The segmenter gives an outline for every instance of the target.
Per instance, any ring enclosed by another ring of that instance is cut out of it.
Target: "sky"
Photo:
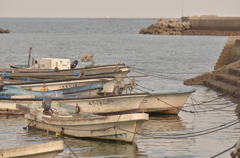
[[[102,18],[106,17],[113,18],[179,18],[183,15],[184,16],[192,16],[209,15],[213,14],[218,16],[227,17],[240,17],[240,0],[0,0],[0,17],[38,17],[61,18]]]

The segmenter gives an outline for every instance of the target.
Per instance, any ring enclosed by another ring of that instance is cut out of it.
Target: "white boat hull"
[[[63,151],[64,149],[64,143],[61,139],[61,141],[56,141],[44,143],[18,147],[6,149],[0,150],[0,158],[10,157],[19,158],[40,158],[54,158],[58,153]]]
[[[100,97],[80,98],[71,98],[73,99],[68,98],[64,99],[60,98],[54,98],[52,102],[56,102],[63,103],[71,105],[74,109],[77,105],[80,107],[81,111],[82,112],[88,113],[92,113],[104,115],[112,114],[137,112],[138,108],[142,101],[148,94],[138,94],[136,95],[120,95],[104,97],[104,96]],[[22,104],[26,105],[31,104],[36,104],[36,106],[41,106],[42,104],[42,99],[26,99],[22,98],[18,99],[19,98],[13,99],[4,99],[0,98],[0,110],[3,113],[14,111],[17,111],[16,105],[18,104]]]
[[[142,113],[127,114],[121,115],[117,115],[107,116],[99,118],[83,119],[67,118],[61,119],[55,119],[48,116],[42,115],[36,115],[28,113],[24,115],[28,122],[28,126],[39,129],[44,130],[48,130],[50,131],[81,138],[89,138],[104,139],[122,141],[129,142],[133,142],[136,133],[144,122],[148,120],[148,114]]]
[[[111,113],[109,114],[119,111],[119,112],[122,111],[122,112],[132,110],[137,110],[142,101],[145,97],[147,95],[141,95],[139,96],[122,96],[110,97],[94,99],[73,100],[59,101],[73,106],[75,107],[77,105],[79,106],[82,112],[100,114],[106,114]]]

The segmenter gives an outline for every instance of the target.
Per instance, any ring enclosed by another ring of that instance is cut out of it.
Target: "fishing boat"
[[[131,69],[124,64],[122,64],[116,63],[118,64],[102,65],[98,65],[91,67],[92,66],[87,66],[83,68],[68,69],[58,70],[56,71],[56,69],[28,69],[4,68],[0,68],[0,73],[14,73],[12,72],[19,73],[46,73],[50,76],[52,77],[54,76],[50,74],[54,72],[59,72],[58,74],[62,75],[61,77],[63,77],[63,75],[61,74],[69,74],[73,77],[77,75],[83,75],[87,76],[94,75],[102,76],[103,74],[108,75],[109,75],[109,73],[119,72],[119,73],[123,71],[129,70]],[[126,68],[128,69],[125,69]],[[29,75],[30,77],[30,74]]]
[[[76,68],[77,64],[78,66],[78,61],[76,60],[71,63],[70,59],[62,58],[42,58],[32,59],[32,65],[30,65],[31,48],[30,47],[28,61],[28,65],[10,65],[11,68],[0,68],[0,72],[3,73],[10,73],[14,72],[21,73],[42,73],[55,72],[59,72],[67,74],[73,74],[73,72],[78,73],[86,75],[100,74],[101,75],[105,73],[112,72],[116,72],[123,68],[127,68],[126,64],[120,63],[116,63],[108,65],[95,65],[95,61],[92,59],[94,55],[93,53],[89,54],[90,55],[84,54],[83,53],[82,57],[81,61],[86,62],[92,62],[92,64],[84,67],[82,68]]]
[[[32,91],[36,91],[40,92],[43,91],[43,87],[47,88],[47,90],[58,90],[67,89],[71,88],[85,86],[100,83],[108,83],[106,82],[113,81],[114,83],[115,77],[113,76],[107,76],[103,77],[88,77],[80,78],[62,79],[55,80],[39,81],[30,81],[21,83],[17,82],[7,82],[5,83],[3,79],[4,85],[9,86],[17,87],[30,90]]]
[[[5,149],[0,150],[0,157],[3,158],[9,157],[20,158],[34,158],[55,158],[56,155],[64,150],[64,142],[61,140],[57,141],[54,141],[43,143],[17,147]]]
[[[138,108],[138,112],[154,113],[163,114],[173,114],[177,115],[180,111],[184,105],[184,104],[188,98],[195,90],[196,89],[189,89],[187,90],[182,90],[170,92],[155,93],[151,93],[145,94],[145,98],[142,100],[140,105]],[[128,93],[132,91],[130,90],[127,92],[127,88],[131,89],[135,88],[136,84],[135,80],[133,79],[128,83],[120,81],[121,82],[109,82],[104,85],[102,91],[98,91],[97,95],[102,95],[100,96],[92,96],[78,95],[74,95],[74,96],[76,100],[69,100],[67,101],[69,104],[74,106],[79,103],[87,106],[83,108],[89,107],[86,105],[96,103],[101,106],[102,102],[103,101],[96,100],[97,98],[101,98],[104,93],[104,97],[110,97],[110,99],[113,95],[114,97],[118,96],[121,97],[124,95],[121,93],[126,92],[124,96],[132,99],[132,96],[136,95],[138,93]],[[11,98],[15,98],[18,97],[17,100],[25,96],[14,96],[9,99],[9,102],[16,102],[16,100],[11,100]],[[62,99],[65,103],[66,102],[66,98],[61,97],[58,99]],[[43,85],[38,85],[38,91],[40,91],[40,87],[41,88],[41,90]],[[41,99],[40,97],[35,96],[31,98],[37,99]],[[92,99],[95,101],[91,102],[88,102],[88,99]],[[9,109],[3,105],[2,109]],[[26,96],[24,101],[26,101],[29,96]],[[33,85],[31,85],[31,89],[35,89]],[[89,109],[85,109],[85,111],[89,112]],[[114,98],[115,99],[111,99],[111,102],[116,99]],[[15,109],[14,104],[12,110]],[[7,98],[3,96],[2,98],[8,99]],[[100,107],[96,107],[94,108],[98,108]],[[56,97],[54,100],[57,99]],[[109,111],[112,112],[112,110]],[[25,86],[20,86],[23,87]],[[0,102],[1,104],[1,99]],[[103,112],[102,110],[101,113]]]
[[[101,108],[102,104],[114,105],[111,103],[117,102],[124,99],[121,97],[125,97],[123,104],[128,105],[127,99],[132,100],[134,96],[142,95],[137,93],[129,93],[123,94],[119,93],[115,93],[115,91],[120,91],[116,89],[115,83],[111,82],[107,82],[109,83],[104,84],[101,91],[93,92],[90,93],[89,89],[86,90],[89,95],[82,95],[85,93],[80,94],[64,95],[58,95],[58,91],[52,92],[51,91],[41,92],[41,94],[34,94],[35,92],[27,91],[24,93],[18,90],[20,93],[16,93],[16,89],[11,93],[8,91],[0,93],[0,103],[1,103],[0,107],[3,111],[8,110],[13,111],[11,110],[16,110],[15,106],[15,102],[19,102],[24,101],[24,102],[31,101],[37,101],[42,98],[43,94],[50,94],[54,100],[62,101],[63,102],[67,102],[71,105],[75,106],[77,104],[81,104],[84,111],[89,112],[98,112],[86,108],[92,108],[88,105],[97,106],[93,108],[98,110],[98,104]],[[169,92],[153,93],[141,93],[146,96],[143,97],[141,101],[137,111],[140,112],[152,113],[163,114],[172,114],[177,115],[181,110],[189,96],[196,90],[194,89],[188,89],[186,90],[182,90]],[[129,87],[134,88],[134,81],[124,85]],[[109,107],[103,108],[105,112],[107,111]],[[15,93],[17,94],[12,96],[6,94],[13,94]],[[127,110],[127,106],[123,109]],[[112,110],[107,112],[113,112]],[[66,91],[67,89],[62,90]],[[95,94],[97,95],[90,95]],[[28,99],[31,98],[32,100]],[[12,106],[11,108],[10,103]],[[129,101],[132,102],[134,101]]]
[[[56,102],[68,104],[74,106],[72,107],[79,106],[82,112],[89,113],[91,113],[101,115],[123,114],[130,113],[136,113],[142,100],[150,93],[132,93],[134,94],[108,95],[95,95],[97,96],[91,95],[87,96],[83,95],[76,95],[74,94],[66,96],[60,97],[54,97],[52,98],[53,102]],[[43,97],[35,97],[33,94],[32,97],[21,95],[17,96],[9,97],[4,96],[0,96],[0,114],[12,114],[17,113],[17,115],[19,111],[17,112],[16,104],[25,104],[27,105],[34,102],[34,104],[41,104],[42,102]]]
[[[67,79],[76,78],[87,77],[91,77],[102,76],[100,77],[109,76],[121,77],[124,78],[130,72],[130,68],[120,68],[122,69],[111,71],[105,72],[87,73],[83,72],[85,71],[68,71],[50,72],[37,72],[19,73],[20,72],[9,73],[3,72],[0,76],[4,79],[12,79],[25,78],[46,79]]]
[[[26,106],[18,103],[17,108],[25,113],[24,115],[28,122],[28,126],[30,129],[33,128],[50,131],[58,133],[62,135],[67,135],[81,138],[85,138],[104,139],[122,141],[129,142],[133,142],[136,133],[140,128],[143,123],[149,119],[148,114],[142,113],[124,114],[120,115],[102,116],[81,112],[77,105],[76,107],[58,102],[51,102],[51,99],[47,98],[44,98],[43,103],[38,105],[33,103]]]
[[[61,97],[69,95],[67,94],[84,95],[96,95],[100,92],[102,91],[105,84],[103,83],[96,83],[98,84],[93,84],[84,86],[68,88],[56,90],[45,91],[39,92],[41,91],[30,91],[32,90],[17,87],[9,86],[5,86],[4,85],[3,90],[0,91],[0,96],[4,96],[6,98],[22,97],[29,95],[30,96],[28,97],[33,96],[32,98],[40,97],[43,96],[47,95],[53,97]],[[108,89],[104,90],[105,91],[107,92]],[[110,90],[110,87],[109,88]]]
[[[138,113],[139,112],[145,112],[151,114],[172,114],[176,115],[180,112],[186,101],[193,92],[195,92],[195,89],[183,89],[185,90],[170,91],[166,92],[162,92],[150,93],[144,98],[139,107]],[[132,91],[136,86],[137,85],[135,80],[133,78],[129,83],[123,82],[122,81],[117,83],[115,87],[114,92],[116,94],[134,94]]]

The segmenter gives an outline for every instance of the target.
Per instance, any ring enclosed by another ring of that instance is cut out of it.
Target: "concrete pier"
[[[215,67],[214,68],[215,70],[211,72],[208,72],[185,81],[184,82],[185,85],[203,85],[208,87],[216,91],[218,91],[237,100],[240,96],[240,38],[238,37],[229,37],[227,41]]]
[[[218,70],[217,69],[231,63],[235,62],[240,59],[240,50],[239,52],[237,52],[237,48],[240,48],[240,46],[238,42],[235,41],[238,39],[240,39],[240,36],[229,36],[227,41],[221,53],[215,66],[214,65],[214,70]],[[234,56],[236,56],[239,58],[234,59]],[[239,55],[237,55],[238,53]]]
[[[227,36],[240,36],[240,17],[221,17],[210,15],[209,16],[191,17],[181,17],[181,21],[180,21],[176,24],[172,25],[170,20],[176,21],[176,19],[169,19],[170,23],[162,22],[165,20],[162,18],[160,18],[157,23],[153,24],[146,28],[141,29],[139,33],[142,34],[148,34],[169,35],[206,35]],[[186,23],[188,27],[184,27],[186,26]]]
[[[240,17],[217,17],[206,16],[202,17],[181,17],[181,21],[184,22],[188,22],[188,20],[191,24],[191,29],[194,30],[216,30],[233,31],[240,31]]]
[[[234,44],[231,50],[227,63],[228,64],[235,62],[238,60],[240,60],[240,37],[239,35],[237,39],[236,39]]]
[[[235,98],[239,98],[240,96],[240,68],[230,68],[228,72],[226,73],[216,75],[215,79],[211,79],[207,80],[204,81],[204,85],[211,88],[212,89],[223,93],[227,95]]]

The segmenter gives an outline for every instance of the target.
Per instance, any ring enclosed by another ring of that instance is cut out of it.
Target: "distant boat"
[[[77,108],[70,106],[66,104],[62,104],[55,102],[51,103],[43,103],[44,105],[42,109],[42,105],[30,104],[26,106],[19,104],[17,106],[18,109],[23,111],[28,122],[28,128],[35,128],[45,130],[47,130],[65,135],[67,135],[82,138],[88,138],[105,139],[121,141],[129,142],[133,142],[136,134],[140,128],[143,123],[149,119],[148,114],[144,113],[137,113],[117,115],[105,116],[100,116],[87,113],[83,113]]]
[[[17,147],[5,149],[0,150],[0,157],[5,158],[5,157],[20,158],[55,158],[56,155],[64,150],[64,142],[61,140],[57,141],[54,141],[45,143],[35,144],[24,146]]]

